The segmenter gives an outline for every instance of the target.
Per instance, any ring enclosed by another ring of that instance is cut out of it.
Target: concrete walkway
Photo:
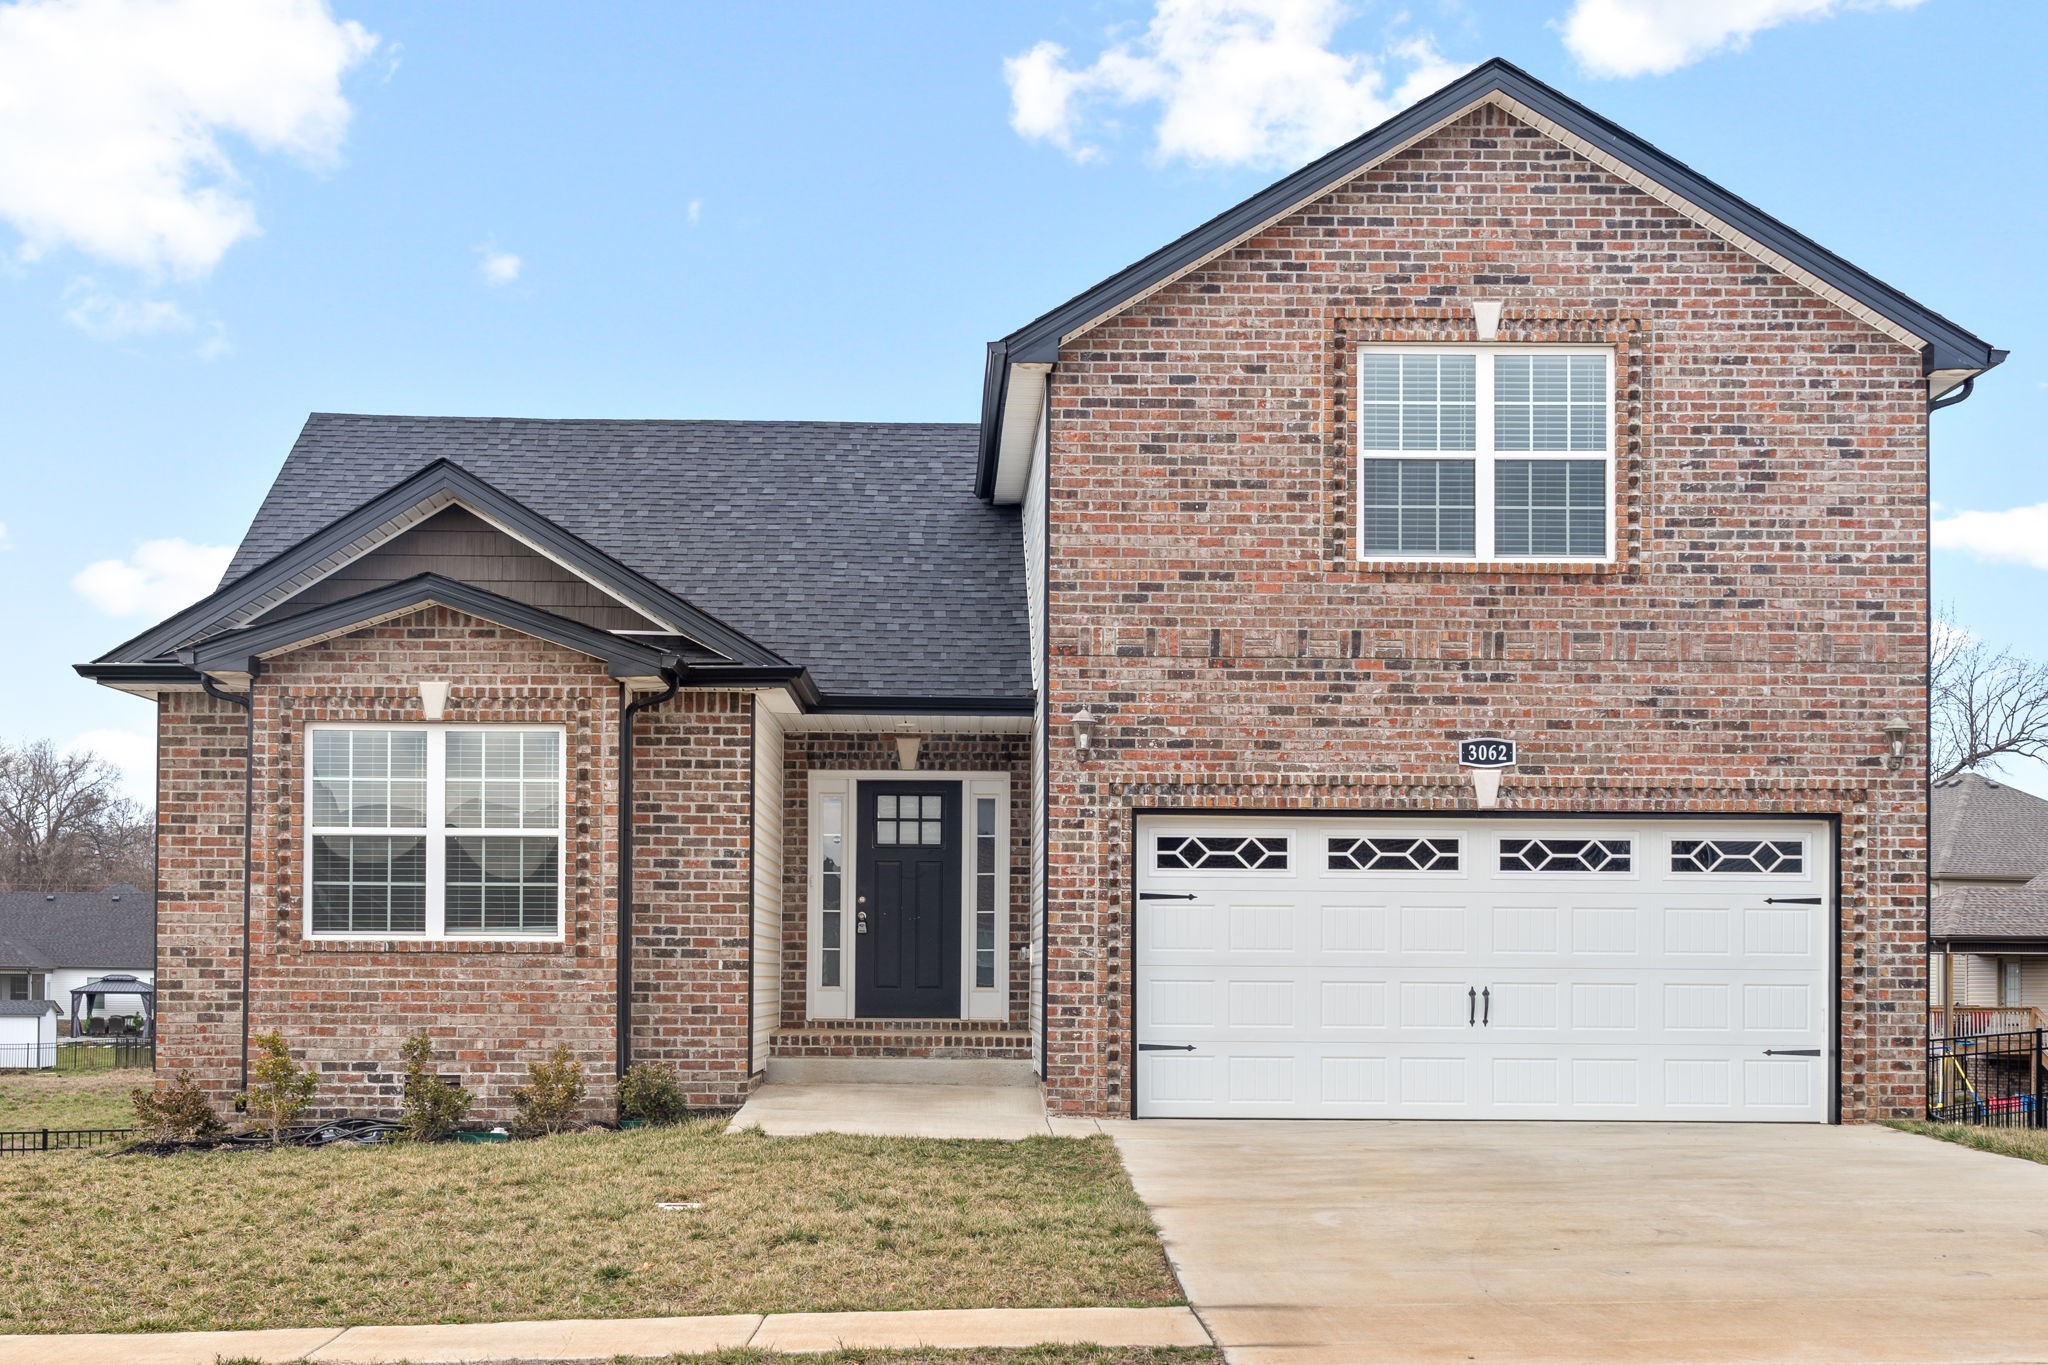
[[[1103,1130],[1092,1120],[1048,1116],[1036,1086],[827,1082],[778,1082],[761,1086],[732,1120],[731,1131],[754,1127],[771,1136],[796,1136],[830,1132],[905,1137],[1014,1140],[1046,1136],[1092,1136]]]
[[[1311,1362],[1826,1362],[2035,1362],[2048,1360],[2048,1168],[1873,1126],[1151,1122],[1107,1124],[1159,1226],[1188,1296],[1234,1365],[1307,1365]]]
[[[1206,1346],[1212,1343],[1192,1313],[1185,1308],[1077,1308],[743,1315],[654,1319],[591,1320],[124,1335],[0,1336],[0,1365],[213,1365],[220,1359],[324,1365],[460,1365],[490,1361],[608,1361],[615,1357],[705,1353],[743,1347],[796,1353],[848,1348],[993,1347],[1091,1343],[1107,1346]]]

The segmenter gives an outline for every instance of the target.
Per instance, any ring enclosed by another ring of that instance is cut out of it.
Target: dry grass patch
[[[129,1096],[134,1087],[150,1085],[154,1076],[144,1069],[77,1074],[0,1073],[0,1130],[56,1128],[124,1128],[133,1126],[134,1118]]]
[[[107,1332],[795,1311],[1158,1305],[1180,1302],[1148,1214],[1133,1192],[1109,1140],[1040,1138],[1016,1143],[826,1136],[773,1139],[706,1120],[673,1128],[573,1135],[508,1145],[217,1153],[162,1158],[61,1153],[0,1160],[0,1223],[14,1252],[0,1260],[0,1332]],[[122,1267],[120,1294],[77,1294],[112,1264]],[[701,1204],[696,1210],[658,1211],[660,1201]]]
[[[1908,1121],[1892,1121],[1886,1126],[1991,1153],[2048,1164],[2048,1129],[2004,1128]]]
[[[1222,1354],[1210,1348],[1160,1348],[1047,1345],[1021,1349],[915,1350],[886,1349],[856,1350],[792,1355],[743,1349],[707,1354],[679,1355],[655,1358],[615,1357],[611,1365],[795,1365],[796,1361],[808,1365],[1221,1365]],[[223,1361],[221,1365],[263,1365],[254,1359]]]

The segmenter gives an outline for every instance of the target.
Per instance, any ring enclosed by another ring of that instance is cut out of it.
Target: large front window
[[[1567,561],[1604,562],[1610,558],[1613,515],[1612,356],[1608,351],[1529,346],[1367,349],[1360,356],[1360,384],[1357,554],[1362,560]]]
[[[431,726],[396,727],[319,726],[309,736],[310,837],[309,930],[318,937],[552,937],[561,933],[563,784],[562,733],[556,729]]]

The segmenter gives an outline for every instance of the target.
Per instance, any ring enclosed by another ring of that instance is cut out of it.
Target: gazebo
[[[70,1036],[80,1037],[80,1017],[102,1006],[107,996],[135,996],[141,998],[144,1023],[142,1038],[149,1039],[154,1037],[154,988],[152,983],[127,973],[111,973],[102,977],[91,979],[71,991]]]

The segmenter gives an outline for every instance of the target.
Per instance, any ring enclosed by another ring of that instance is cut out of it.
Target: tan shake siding
[[[1064,347],[1051,385],[1051,557],[1050,1099],[1066,1113],[1129,1111],[1129,836],[1137,807],[1470,811],[1451,745],[1457,736],[1498,730],[1522,740],[1522,765],[1505,782],[1504,810],[1823,814],[1842,822],[1841,1103],[1851,1121],[1910,1114],[1921,1106],[1925,928],[1922,671],[1926,644],[1926,424],[1918,355],[1491,108],[1473,114]],[[1471,299],[1505,300],[1502,341],[1595,338],[1618,349],[1618,564],[1604,568],[1360,568],[1350,560],[1354,348],[1375,341],[1472,341]],[[1893,713],[1910,721],[1916,749],[1902,772],[1884,768],[1882,724]],[[1094,753],[1080,761],[1064,719],[1085,706],[1103,718]]]

